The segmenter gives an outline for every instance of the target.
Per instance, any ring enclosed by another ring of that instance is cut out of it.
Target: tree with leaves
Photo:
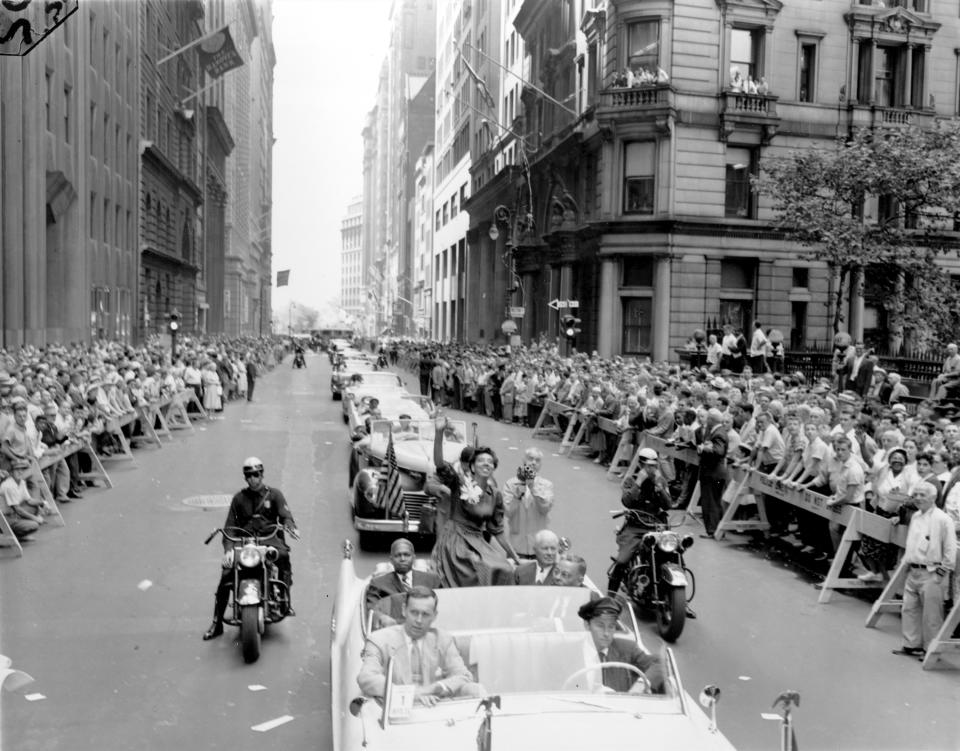
[[[899,344],[907,333],[919,344],[939,340],[955,327],[958,310],[957,297],[948,275],[935,260],[960,248],[960,240],[953,230],[960,216],[960,127],[955,121],[942,121],[930,129],[862,129],[834,143],[833,148],[811,148],[764,159],[753,189],[772,198],[776,214],[775,225],[789,237],[809,249],[808,258],[824,261],[837,277],[833,330],[842,330],[845,284],[859,270],[870,269],[872,278],[880,280],[892,338]],[[876,205],[876,216],[865,208]]]

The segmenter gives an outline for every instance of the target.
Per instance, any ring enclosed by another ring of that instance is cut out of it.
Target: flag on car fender
[[[388,440],[384,468],[378,488],[377,499],[377,506],[386,509],[391,516],[403,517],[406,512],[393,440],[391,431]]]

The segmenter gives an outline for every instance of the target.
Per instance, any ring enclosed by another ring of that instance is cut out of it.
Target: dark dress
[[[501,492],[492,481],[481,494],[477,504],[472,504],[461,497],[461,481],[453,467],[447,462],[437,468],[437,477],[450,491],[450,518],[438,536],[433,556],[443,587],[505,585],[514,583],[513,569],[503,549],[494,537],[504,532],[505,511]]]

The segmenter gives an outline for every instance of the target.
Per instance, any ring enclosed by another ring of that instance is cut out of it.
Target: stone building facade
[[[958,112],[958,62],[955,46],[960,20],[941,5],[915,0],[890,6],[841,0],[789,4],[773,0],[523,0],[512,22],[525,47],[522,123],[515,123],[523,153],[519,166],[504,157],[502,144],[473,158],[497,164],[493,177],[474,170],[474,194],[470,204],[470,257],[508,256],[519,279],[525,316],[517,322],[524,338],[558,334],[559,313],[548,306],[550,300],[576,301],[583,331],[574,344],[578,349],[670,359],[696,328],[712,323],[751,328],[754,320],[783,332],[789,346],[823,345],[831,339],[833,281],[828,269],[774,229],[772,207],[749,188],[761,162],[802,148],[826,147],[856,127],[924,127]],[[877,337],[883,326],[882,305],[870,296],[869,270],[864,286],[857,278],[845,318],[854,337]],[[473,341],[499,323],[505,307],[492,311],[473,305],[480,316],[464,336]],[[480,289],[497,300],[511,270],[503,270]],[[864,208],[868,219],[877,216],[876,198]],[[499,222],[493,213],[497,206],[507,207]]]

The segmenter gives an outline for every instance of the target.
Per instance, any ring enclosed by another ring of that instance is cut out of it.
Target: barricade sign
[[[183,504],[189,506],[205,510],[225,508],[229,507],[233,496],[229,494],[207,494],[187,497],[182,500]]]

